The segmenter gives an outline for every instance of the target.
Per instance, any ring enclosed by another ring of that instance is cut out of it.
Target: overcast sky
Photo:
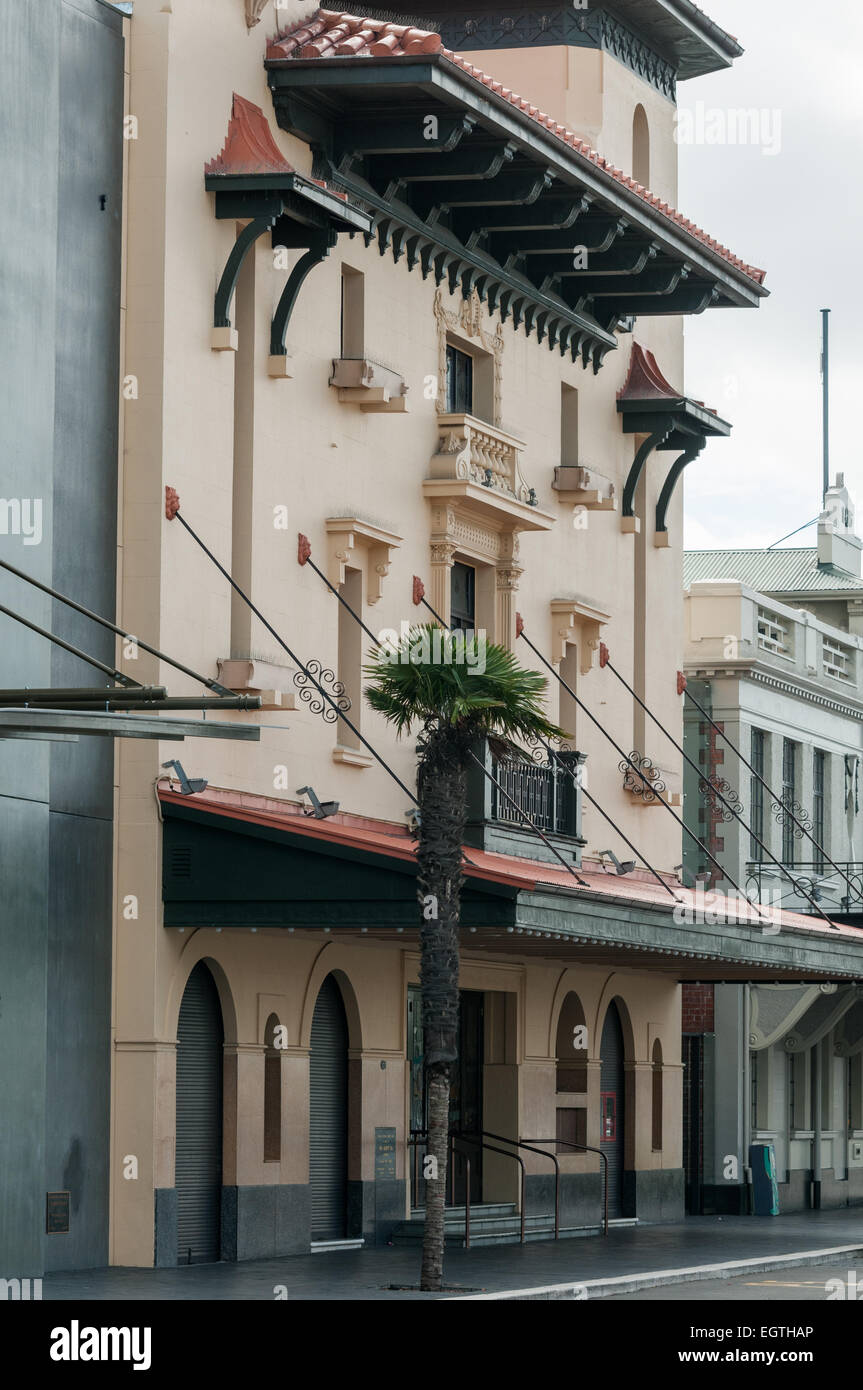
[[[685,474],[686,546],[768,545],[814,517],[821,507],[820,309],[831,308],[831,474],[843,470],[863,520],[863,451],[856,416],[863,394],[863,267],[863,3],[851,0],[699,0],[711,17],[740,41],[746,51],[731,70],[679,84],[680,111],[696,114],[698,102],[715,129],[729,128],[728,111],[758,109],[761,139],[769,147],[781,135],[778,154],[765,154],[758,145],[681,143],[679,208],[749,263],[766,269],[770,297],[757,309],[713,309],[686,321],[687,393],[714,407],[734,425],[731,439],[712,442]],[[793,543],[814,545],[814,527]]]

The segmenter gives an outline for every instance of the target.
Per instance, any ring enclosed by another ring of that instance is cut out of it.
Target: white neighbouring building
[[[814,914],[813,897],[829,917],[863,927],[863,820],[860,782],[863,753],[863,583],[853,507],[841,473],[827,493],[815,547],[685,552],[685,672],[690,690],[729,742],[687,701],[684,740],[686,751],[729,804],[739,807],[745,826],[687,768],[684,799],[689,823],[727,871],[724,880],[692,841],[684,852],[685,874],[703,878],[706,891],[734,891],[732,879],[765,904]],[[704,1211],[746,1211],[745,1172],[730,1180],[723,1176],[723,1157],[760,1142],[774,1144],[781,1209],[844,1205],[863,1200],[863,1109],[861,1105],[863,1002],[858,986],[684,985],[684,1058],[690,1084],[704,1096],[699,1115],[690,1112],[685,1146],[703,1156],[701,1193]]]

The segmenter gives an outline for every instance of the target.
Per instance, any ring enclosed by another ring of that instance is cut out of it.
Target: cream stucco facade
[[[276,126],[264,64],[265,35],[314,13],[313,4],[264,9],[261,25],[248,30],[243,0],[137,0],[128,31],[128,113],[137,125],[128,149],[125,267],[123,439],[119,622],[203,674],[264,693],[264,710],[230,717],[261,724],[260,744],[122,744],[118,749],[112,1150],[111,1261],[125,1266],[177,1261],[169,1195],[175,1189],[176,1057],[180,1004],[192,968],[205,961],[218,988],[224,1032],[222,1185],[239,1193],[224,1251],[238,1258],[308,1249],[309,1117],[311,1028],[321,984],[336,977],[348,1027],[348,1183],[361,1195],[348,1235],[375,1230],[368,1205],[376,1176],[375,1130],[396,1130],[395,1210],[408,1217],[409,1060],[405,1001],[419,974],[416,943],[351,936],[349,904],[341,932],[164,927],[160,765],[173,756],[214,788],[298,812],[301,786],[341,805],[341,818],[405,825],[406,796],[347,732],[321,720],[298,696],[292,661],[163,506],[166,485],[178,489],[181,513],[305,663],[314,657],[346,683],[361,732],[409,787],[416,767],[412,740],[398,741],[360,699],[356,636],[318,575],[297,563],[297,533],[307,535],[313,559],[335,585],[346,585],[373,632],[414,622],[413,576],[437,605],[447,606],[452,562],[476,568],[476,625],[530,659],[516,635],[516,618],[620,745],[649,755],[679,803],[680,763],[650,740],[626,690],[599,666],[599,641],[672,732],[681,731],[681,495],[671,505],[668,545],[654,545],[653,514],[665,468],[649,466],[638,498],[639,532],[623,526],[619,507],[587,509],[554,490],[555,466],[578,462],[620,495],[640,437],[623,435],[615,403],[628,373],[631,335],[622,331],[597,375],[468,300],[356,238],[343,236],[306,282],[289,325],[286,376],[269,375],[269,320],[299,252],[279,256],[263,236],[244,263],[234,302],[235,351],[212,333],[213,292],[238,233],[237,220],[216,220],[202,170],[224,145],[234,92],[264,112],[278,150],[300,174],[312,175],[311,149]],[[484,995],[484,1127],[516,1136],[554,1138],[557,1108],[583,1101],[588,1145],[600,1146],[601,1034],[610,1002],[619,1001],[626,1071],[626,1170],[664,1175],[640,1213],[654,1219],[681,1212],[680,988],[672,974],[589,963],[484,949],[463,940],[462,988]],[[637,106],[647,113],[652,186],[668,201],[677,195],[673,103],[605,52],[552,48],[470,54],[471,61],[537,101],[628,171]],[[551,682],[547,702],[587,758],[588,787],[629,841],[665,874],[680,862],[680,831],[671,816],[625,791],[615,750]],[[537,503],[487,500],[456,477],[441,408],[447,343],[472,355],[477,402],[472,426],[457,420],[450,434],[487,433]],[[405,382],[408,409],[370,409],[329,383],[340,348],[342,285],[346,274],[363,276],[362,353]],[[557,1022],[568,992],[578,993],[588,1031],[586,1093],[556,1093]],[[288,1032],[280,1063],[280,1160],[264,1159],[266,1028],[272,1014]],[[635,334],[683,394],[681,319],[640,318]],[[583,807],[584,865],[608,848],[629,859],[627,843],[590,804]],[[139,652],[121,668],[179,694],[199,687]],[[513,1166],[488,1159],[483,1201],[517,1200]],[[562,457],[562,387],[577,391],[577,457]],[[563,1173],[597,1180],[599,1159],[560,1154]],[[662,1060],[660,1147],[651,1126],[657,1041]],[[590,1223],[597,1189],[575,1202],[572,1225]],[[538,1182],[551,1167],[532,1155],[526,1165]]]

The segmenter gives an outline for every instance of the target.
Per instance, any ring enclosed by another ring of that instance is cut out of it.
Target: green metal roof
[[[863,591],[863,580],[838,569],[818,566],[816,548],[748,549],[697,550],[684,552],[684,583],[686,587],[695,582],[711,580],[736,580],[755,590],[770,594],[814,592]]]

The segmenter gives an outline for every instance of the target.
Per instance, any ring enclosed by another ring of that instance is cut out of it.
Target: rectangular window
[[[839,642],[829,638],[825,635],[822,639],[822,657],[824,674],[838,680],[852,683],[855,679],[855,654],[853,649]]]
[[[572,1109],[558,1109],[556,1114],[557,1122],[556,1127],[557,1153],[562,1154],[573,1154],[586,1145],[587,1139],[587,1110],[582,1107]]]
[[[796,803],[796,778],[797,744],[791,740],[783,739],[783,758],[782,771],[783,775],[782,800],[784,806],[793,810]],[[786,813],[782,830],[782,862],[788,866],[793,866],[795,854],[795,825]]]
[[[343,264],[341,282],[341,323],[340,354],[342,359],[362,359],[365,355],[364,274]]]
[[[360,626],[343,605],[338,604],[338,679],[351,703],[351,712],[349,716],[356,727],[360,729],[362,714],[362,695],[363,633]],[[363,609],[363,576],[361,570],[345,569],[345,581],[340,587],[340,593],[355,612],[362,615]],[[340,746],[360,750],[359,737],[340,719],[337,725],[337,741]]]
[[[823,751],[815,749],[813,756],[813,834],[817,844],[825,848],[825,793],[827,756]],[[816,850],[816,867],[819,872],[823,872],[826,862],[823,855]]]
[[[475,627],[476,597],[476,572],[474,568],[457,561],[452,567],[451,582],[450,626],[453,630],[474,631]]]
[[[563,383],[561,387],[561,442],[560,465],[574,467],[579,465],[578,419],[579,399],[577,389]]]
[[[750,1050],[750,1101],[751,1109],[750,1122],[753,1136],[758,1128],[758,1053]]]
[[[470,355],[448,344],[446,358],[446,412],[452,414],[473,413],[473,359]]]
[[[778,615],[759,607],[757,619],[757,635],[758,645],[762,650],[791,659],[794,655],[793,640],[793,632]]]
[[[797,1118],[796,1097],[796,1075],[797,1069],[795,1056],[789,1054],[787,1058],[788,1092],[788,1116],[789,1136],[797,1127],[796,1122]]]
[[[763,861],[763,852],[755,837],[764,844],[764,788],[758,777],[764,778],[766,736],[763,730],[753,729],[751,733],[751,762],[754,772],[751,778],[750,803],[750,822],[752,833],[750,844],[750,859],[758,864]]]

